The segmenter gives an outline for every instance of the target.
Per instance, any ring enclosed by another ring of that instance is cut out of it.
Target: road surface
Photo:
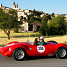
[[[0,67],[67,67],[67,58],[65,59],[61,59],[49,57],[44,58],[46,57],[42,58],[30,58],[32,59],[28,58],[30,59],[25,59],[25,61],[18,61],[14,60],[14,58],[9,57],[11,58],[5,57],[3,57],[0,53]]]

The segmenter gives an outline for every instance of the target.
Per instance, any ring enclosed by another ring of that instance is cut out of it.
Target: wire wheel
[[[66,57],[67,53],[66,49],[62,47],[60,47],[57,51],[56,55],[58,58],[62,58],[61,59]]]
[[[22,49],[17,49],[14,53],[14,58],[19,61],[22,60],[24,60],[25,55],[25,51]]]

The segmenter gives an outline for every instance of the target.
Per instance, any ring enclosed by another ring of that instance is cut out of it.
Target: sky
[[[14,1],[16,2],[14,3],[17,3],[19,8],[22,9],[28,9],[33,10],[33,9],[37,10],[42,11],[45,13],[49,13],[49,14],[53,13],[58,14],[67,14],[67,0],[4,0],[0,0],[0,4],[4,5],[2,6],[11,7],[12,9],[12,5]]]

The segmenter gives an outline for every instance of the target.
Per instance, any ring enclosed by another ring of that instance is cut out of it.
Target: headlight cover
[[[7,46],[11,46],[15,44],[13,43],[11,44],[5,45]]]

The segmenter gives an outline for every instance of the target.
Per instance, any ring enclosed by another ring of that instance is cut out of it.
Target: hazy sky
[[[16,3],[18,3],[18,7],[22,9],[29,9],[33,10],[34,9],[42,11],[46,13],[53,13],[54,12],[56,14],[67,14],[67,0],[15,0]],[[3,6],[10,7],[12,7],[12,3],[13,5],[14,0],[0,0],[0,4],[3,4]]]

